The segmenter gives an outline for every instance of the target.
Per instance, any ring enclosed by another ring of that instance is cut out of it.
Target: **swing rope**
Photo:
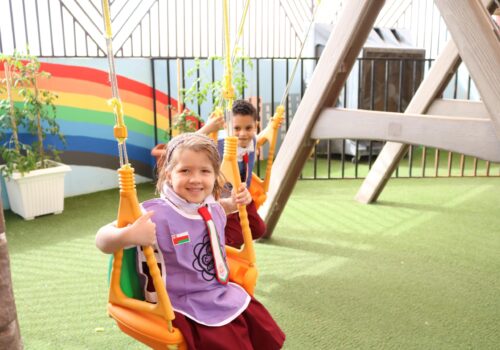
[[[236,59],[239,40],[242,36],[247,15],[250,3],[250,0],[246,0],[244,9],[237,34],[232,51],[231,55],[227,56],[230,48],[226,47],[229,42],[229,20],[227,14],[227,5],[224,1],[225,12],[224,10],[224,29],[226,46],[225,65],[225,71],[227,75],[224,76],[224,79],[222,91],[222,95],[224,98],[224,91],[232,91],[232,100],[227,102],[227,111],[231,110],[235,95],[234,87],[232,85],[232,68]],[[221,99],[215,107],[210,117],[211,118],[219,117],[224,115],[224,109],[222,106],[224,99]],[[215,142],[217,142],[218,131],[214,131],[208,135]],[[228,128],[228,136],[230,133],[232,128]],[[227,57],[231,57],[229,63]]]
[[[119,176],[120,180],[120,202],[118,212],[117,227],[123,227],[132,223],[142,215],[138,201],[135,187],[134,170],[129,163],[126,147],[127,129],[123,116],[123,107],[119,95],[112,43],[112,34],[109,4],[108,0],[102,0],[103,15],[105,27],[105,35],[107,47],[107,53],[109,68],[109,76],[112,92],[112,98],[109,102],[113,109],[115,117],[114,135],[118,143],[120,162]],[[169,333],[178,333],[176,343],[179,338],[182,342],[182,336],[177,329],[173,328],[172,321],[175,316],[155,258],[153,248],[149,246],[143,248],[144,253],[158,298],[158,304],[153,304],[127,297],[123,292],[120,285],[123,249],[115,253],[114,257],[110,284],[109,303],[123,306],[135,310],[155,314],[166,320]]]
[[[297,57],[296,57],[292,71],[281,99],[280,103],[276,108],[275,113],[271,118],[267,127],[262,133],[261,137],[258,141],[257,146],[260,147],[266,142],[270,142],[265,176],[263,181],[255,177],[253,178],[258,184],[262,186],[264,195],[268,192],[274,159],[274,155],[277,141],[277,137],[278,131],[284,119],[285,107],[284,105],[288,96],[290,88],[294,80],[298,65],[300,61],[305,44],[315,19],[318,8],[319,8],[320,0],[318,0],[310,22],[308,28],[302,41],[301,47]],[[266,199],[264,197],[258,202],[262,202]]]
[[[223,14],[225,46],[225,65],[224,80],[222,92],[222,96],[226,103],[226,110],[229,111],[231,110],[233,102],[235,98],[235,92],[234,87],[232,84],[232,62],[231,58],[230,37],[229,25],[228,6],[228,0],[223,0]]]

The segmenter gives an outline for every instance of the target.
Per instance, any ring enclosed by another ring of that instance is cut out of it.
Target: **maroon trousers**
[[[199,324],[185,316],[179,313],[175,312],[175,319],[172,324],[180,330],[184,337],[189,350],[274,350],[281,349],[285,340],[285,335],[262,304],[255,299],[252,298],[246,310],[231,322],[223,326],[215,327],[211,327]]]
[[[239,249],[243,244],[243,236],[238,212],[231,214],[227,216],[227,221],[225,229],[225,235],[226,245],[237,248]],[[257,212],[254,202],[253,201],[246,206],[250,227],[251,232],[254,240],[260,238],[265,234],[266,230],[266,226],[264,222]]]

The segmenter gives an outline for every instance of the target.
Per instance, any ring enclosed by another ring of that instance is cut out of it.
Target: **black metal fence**
[[[403,112],[431,67],[433,59],[375,59],[359,58],[353,69],[335,106],[341,107],[398,112]],[[382,140],[322,140],[317,143],[301,175],[301,179],[329,179],[362,178],[366,175],[384,144]],[[418,145],[412,145],[404,159],[400,163],[393,176],[400,177],[500,176],[500,165],[472,157]],[[243,72],[248,82],[247,86],[239,91],[240,97],[251,100],[258,108],[261,128],[265,127],[274,110],[281,100],[295,62],[293,58],[277,59],[252,58],[241,61],[236,69]],[[202,81],[214,82],[223,78],[223,61],[201,59],[204,64],[193,58],[172,59],[153,59],[154,84],[162,86],[169,96],[177,97],[179,89],[189,87],[196,83],[198,89]],[[279,137],[277,151],[297,109],[317,62],[317,58],[301,58],[286,101],[286,118]],[[463,64],[457,71],[442,94],[441,98],[479,100],[479,95]],[[213,100],[210,96],[204,103],[196,103],[186,106],[205,117],[211,113]],[[265,172],[265,162],[259,161],[256,166],[256,171],[259,175]],[[260,160],[266,158],[267,148],[263,147]],[[191,77],[184,74],[191,69]],[[178,72],[182,78],[177,83]]]

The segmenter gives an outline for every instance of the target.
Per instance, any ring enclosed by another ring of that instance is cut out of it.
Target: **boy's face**
[[[233,116],[233,130],[234,136],[238,137],[238,146],[243,147],[247,147],[250,143],[254,137],[256,133],[256,123],[254,119],[251,115],[243,115],[237,114]]]

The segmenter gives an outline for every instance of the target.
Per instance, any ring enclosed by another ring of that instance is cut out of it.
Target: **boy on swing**
[[[233,102],[232,113],[232,122],[233,136],[238,137],[238,144],[237,155],[241,181],[248,189],[251,183],[253,167],[255,163],[257,139],[257,112],[254,106],[250,102],[243,100],[237,100]],[[226,244],[239,249],[243,243],[243,236],[239,216],[236,205],[234,205],[233,212],[227,216],[227,223],[225,228]],[[254,201],[246,206],[253,240],[257,239],[263,236],[266,231],[266,225],[258,213]],[[222,126],[224,121],[222,117],[217,117],[209,120],[205,126],[201,128],[198,132],[209,135],[212,132],[218,130]],[[224,139],[218,139],[218,149],[221,156],[223,156],[224,148]]]

